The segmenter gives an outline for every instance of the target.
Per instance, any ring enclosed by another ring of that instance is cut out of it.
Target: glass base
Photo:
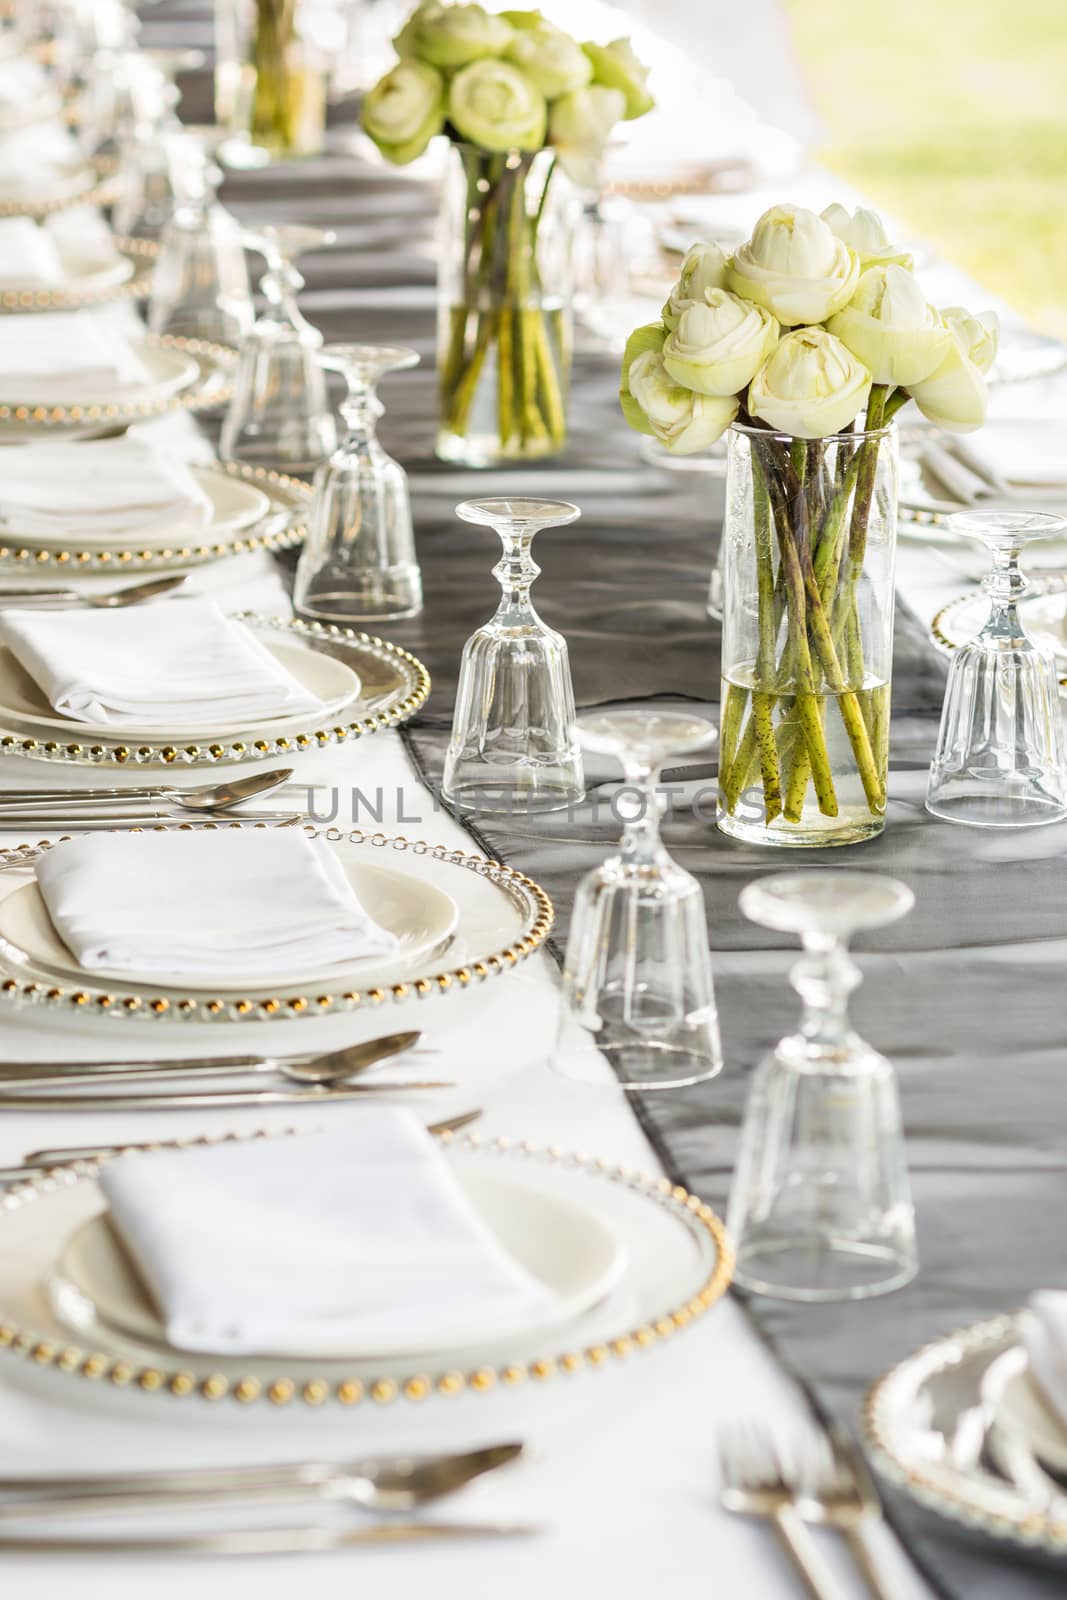
[[[435,449],[436,456],[447,463],[478,469],[490,468],[504,463],[542,460],[562,453],[566,446],[549,439],[532,441],[520,447],[505,448],[497,436],[487,434],[464,436],[443,429],[438,433]]]
[[[943,792],[925,802],[927,811],[942,820],[982,828],[1018,828],[1048,825],[1063,821],[1067,816],[1067,803],[1057,797],[1025,792],[992,794],[972,791],[962,785],[953,792]]]
[[[765,821],[720,811],[717,820],[717,828],[728,836],[756,845],[791,848],[824,848],[857,844],[878,836],[885,828],[885,816],[874,817],[869,812],[850,816],[846,813],[834,818],[817,815],[810,820],[806,817],[797,824],[779,818],[769,825]]]
[[[909,1283],[918,1271],[916,1256],[892,1246],[846,1239],[813,1240],[804,1236],[745,1246],[737,1260],[733,1282],[751,1292],[774,1298],[811,1303],[865,1299],[894,1292]]]

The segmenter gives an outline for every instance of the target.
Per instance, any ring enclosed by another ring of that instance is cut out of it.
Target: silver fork
[[[844,1594],[822,1557],[801,1517],[796,1496],[771,1433],[757,1423],[738,1422],[722,1426],[718,1434],[721,1498],[725,1510],[766,1519],[779,1538],[813,1600],[845,1600]]]
[[[798,1447],[798,1470],[795,1488],[800,1514],[808,1520],[832,1527],[843,1533],[853,1557],[875,1600],[894,1600],[891,1580],[884,1570],[879,1553],[869,1535],[882,1520],[881,1499],[865,1462],[843,1430],[833,1423],[826,1432],[812,1430]]]

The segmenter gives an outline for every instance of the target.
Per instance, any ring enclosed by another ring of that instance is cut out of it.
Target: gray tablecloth
[[[944,671],[914,619],[898,613],[888,826],[882,838],[849,852],[768,853],[724,838],[685,803],[709,781],[698,775],[666,824],[667,844],[704,885],[728,1065],[719,1081],[643,1103],[637,1109],[668,1170],[720,1208],[725,1200],[750,1070],[796,1017],[797,1003],[786,978],[797,947],[744,921],[736,907],[739,889],[759,873],[820,864],[891,872],[913,886],[915,913],[859,946],[865,984],[854,1000],[855,1023],[899,1069],[923,1266],[917,1283],[891,1298],[851,1306],[801,1307],[757,1299],[748,1306],[754,1325],[822,1406],[854,1425],[861,1394],[875,1375],[925,1341],[971,1320],[1019,1306],[1033,1287],[1063,1282],[1062,1216],[1067,1195],[1067,1093],[1063,1092],[1067,924],[1062,865],[1067,826],[997,836],[933,823],[922,802]],[[223,197],[245,219],[319,222],[338,230],[336,247],[306,261],[304,311],[329,337],[407,343],[421,352],[423,367],[387,380],[382,438],[410,472],[426,599],[423,617],[388,630],[430,665],[435,689],[426,711],[408,731],[409,746],[431,785],[439,778],[462,642],[495,606],[493,538],[453,519],[452,506],[467,496],[531,491],[572,499],[584,510],[580,523],[539,537],[537,605],[569,639],[577,697],[582,705],[656,697],[712,703],[717,699],[718,631],[704,616],[704,597],[716,540],[717,494],[707,478],[647,466],[616,409],[616,361],[587,350],[576,361],[569,450],[560,461],[531,469],[467,473],[434,463],[432,194],[403,177],[339,156],[231,180]],[[1049,1600],[1063,1593],[1064,1576],[997,1547],[976,1544],[902,1497],[889,1495],[892,1518],[932,1583],[953,1600]],[[603,854],[617,827],[607,814],[597,823],[586,806],[575,816],[476,826],[484,846],[543,882],[557,905],[563,939],[575,883]],[[167,12],[152,8],[151,32],[161,43]]]

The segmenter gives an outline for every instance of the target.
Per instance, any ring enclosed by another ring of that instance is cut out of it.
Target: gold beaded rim
[[[471,958],[458,968],[444,968],[399,980],[335,992],[234,995],[151,993],[142,988],[130,994],[104,987],[87,973],[77,989],[45,979],[27,981],[16,974],[25,964],[0,937],[0,1002],[114,1017],[204,1021],[291,1021],[298,1018],[367,1010],[426,999],[433,995],[459,992],[507,974],[543,945],[552,929],[555,910],[542,886],[513,867],[454,848],[356,828],[347,831],[307,823],[303,830],[309,838],[427,856],[444,864],[475,873],[498,888],[522,916],[521,929],[505,947]],[[0,850],[0,870],[32,864],[62,837]],[[186,831],[242,824],[182,823],[147,829],[118,830],[122,837],[141,831]]]
[[[118,178],[117,161],[108,157],[95,157],[87,165],[94,175],[82,186],[61,191],[50,198],[31,200],[0,199],[0,219],[24,216],[45,217],[75,206],[102,208],[112,205],[118,195]]]
[[[360,715],[351,714],[362,702],[362,692],[328,725],[274,735],[263,732],[178,745],[159,739],[140,739],[135,743],[114,743],[95,736],[90,744],[74,739],[20,733],[0,728],[0,753],[84,765],[174,769],[260,761],[353,741],[407,721],[423,706],[431,690],[431,677],[422,662],[406,650],[383,639],[342,626],[245,612],[236,619],[259,629],[344,645],[394,669],[400,681]]]
[[[459,1135],[445,1131],[437,1136],[441,1143],[487,1157],[527,1160],[577,1170],[643,1195],[678,1218],[701,1245],[711,1245],[715,1262],[698,1288],[634,1328],[588,1346],[555,1350],[541,1357],[466,1370],[421,1368],[408,1375],[375,1377],[325,1374],[317,1377],[251,1374],[239,1378],[212,1371],[192,1357],[191,1366],[175,1369],[91,1349],[25,1328],[0,1314],[0,1351],[75,1377],[145,1392],[214,1402],[229,1398],[240,1409],[264,1402],[279,1409],[296,1401],[315,1408],[331,1402],[348,1408],[364,1402],[378,1406],[450,1398],[462,1393],[488,1395],[528,1381],[539,1382],[596,1371],[662,1344],[698,1320],[723,1296],[732,1278],[733,1260],[724,1225],[710,1206],[671,1181],[584,1154],[502,1136],[487,1140],[477,1134]],[[120,1149],[74,1166],[55,1168],[9,1187],[0,1198],[0,1213],[14,1211],[59,1189],[95,1178],[102,1166],[126,1153]],[[172,1149],[221,1142],[206,1135],[196,1139],[159,1142],[158,1149]],[[224,1140],[293,1136],[293,1129],[277,1134],[224,1135]]]
[[[23,570],[64,569],[66,575],[117,570],[158,570],[170,567],[184,568],[258,550],[280,551],[302,543],[306,535],[306,522],[300,518],[273,532],[257,533],[255,526],[235,533],[231,538],[207,543],[151,549],[93,547],[88,549],[41,547],[31,540],[15,545],[0,544],[0,570],[8,566]],[[313,493],[310,486],[298,479],[270,469],[241,463],[211,462],[211,470],[258,486],[272,499],[272,506],[258,526],[269,527],[280,509],[306,514]]]
[[[956,1485],[964,1481],[962,1474],[937,1462],[914,1462],[898,1454],[889,1417],[898,1402],[898,1391],[912,1392],[926,1380],[952,1368],[969,1356],[992,1355],[1015,1341],[1015,1315],[1004,1315],[959,1329],[924,1346],[894,1366],[870,1387],[864,1399],[863,1427],[879,1471],[926,1506],[944,1516],[997,1538],[1031,1547],[1040,1547],[1061,1556],[1067,1551],[1067,1517],[1029,1507],[1020,1491],[1015,1515],[979,1503]],[[1011,1486],[1006,1484],[1001,1499],[1011,1494]]]
[[[942,653],[951,655],[959,646],[958,641],[948,636],[945,631],[945,622],[965,605],[971,603],[975,597],[974,592],[968,592],[947,603],[935,614],[929,625],[929,633],[933,643]],[[1067,676],[1060,676],[1058,680],[1062,697],[1067,698]]]
[[[133,263],[133,274],[123,282],[82,289],[10,289],[0,292],[0,312],[20,314],[69,310],[117,301],[144,298],[149,294],[159,253],[159,245],[154,241],[117,235],[113,241],[119,253]]]
[[[199,363],[201,375],[186,388],[153,400],[121,402],[32,405],[16,402],[0,402],[0,425],[7,424],[21,433],[39,428],[83,428],[100,424],[119,426],[180,410],[196,413],[217,408],[228,402],[232,395],[237,352],[229,347],[185,336],[145,334],[137,341],[150,347],[189,355]]]

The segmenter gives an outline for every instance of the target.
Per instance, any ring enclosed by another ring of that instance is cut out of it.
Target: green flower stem
[[[296,41],[296,0],[256,0],[256,19],[252,50],[252,63],[255,73],[251,120],[252,137],[284,152],[295,149],[299,143],[300,123],[306,84],[306,73],[292,60]]]
[[[460,436],[465,437],[473,400],[493,335],[494,314],[487,312],[476,314],[476,332],[473,352],[461,377],[447,399],[447,413],[451,430]]]
[[[501,444],[506,448],[514,434],[514,366],[513,323],[514,313],[511,307],[504,306],[499,313],[497,348],[497,366],[498,432]]]
[[[744,687],[727,682],[724,687],[719,750],[719,777],[721,786],[725,790],[736,755],[748,693]]]
[[[788,527],[785,517],[778,519],[776,506],[776,519],[782,563],[786,569],[790,644],[796,668],[796,710],[807,747],[813,781],[820,809],[825,815],[838,816],[838,806],[823,732],[819,698],[815,691],[814,676],[806,624],[806,610],[813,604],[822,611],[817,588],[806,596],[806,579],[803,562],[799,553],[801,537]]]
[[[729,814],[734,813],[741,796],[748,784],[753,763],[758,760],[755,718],[750,716],[739,741],[735,757],[725,778],[719,777]]]
[[[781,780],[773,719],[774,698],[769,691],[776,681],[775,648],[777,630],[774,602],[775,587],[771,538],[771,509],[767,483],[758,461],[753,458],[753,504],[758,596],[759,634],[756,680],[759,687],[752,690],[752,711],[763,782],[765,807],[768,823],[781,813]]]
[[[558,375],[553,358],[543,313],[537,313],[536,334],[536,349],[543,413],[550,439],[559,447],[564,443],[566,435],[566,417]]]

